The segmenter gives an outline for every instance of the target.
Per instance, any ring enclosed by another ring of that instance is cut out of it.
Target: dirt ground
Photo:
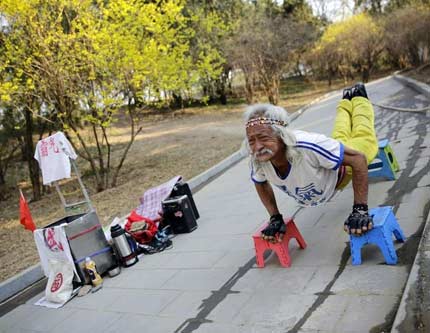
[[[91,198],[102,224],[109,225],[116,216],[122,217],[139,205],[139,199],[146,190],[162,183],[177,175],[181,175],[188,180],[211,167],[239,149],[244,137],[244,130],[242,124],[242,115],[245,105],[236,104],[225,107],[219,106],[210,106],[203,108],[190,108],[163,115],[153,116],[145,120],[143,131],[139,134],[128,155],[116,187],[99,193],[92,191],[91,177],[84,176],[84,182],[89,190]],[[15,188],[7,201],[0,202],[0,281],[6,280],[27,268],[40,262],[31,232],[23,229],[19,222],[18,208],[19,194]],[[291,93],[281,95],[282,99],[280,105],[286,107],[289,112],[293,112],[314,99],[330,91],[338,89],[345,85],[341,81],[329,88],[324,81],[318,84],[307,84],[300,86],[294,83],[288,89]],[[41,201],[29,203],[31,212],[38,229],[65,216],[57,192],[53,189]],[[10,177],[14,178],[27,197],[31,197],[30,187],[25,182],[25,178],[17,176],[19,170],[27,169],[24,164],[16,164]],[[114,136],[117,143],[124,142],[129,135],[127,128],[115,128]],[[82,174],[86,174],[88,167],[80,160],[79,165]],[[77,188],[77,181],[70,181],[66,188]]]

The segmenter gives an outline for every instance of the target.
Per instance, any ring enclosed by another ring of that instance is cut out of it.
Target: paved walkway
[[[190,234],[179,235],[173,239],[174,248],[151,256],[144,256],[136,266],[125,269],[115,278],[106,278],[103,289],[96,293],[72,300],[61,309],[55,310],[33,306],[39,295],[0,318],[0,332],[215,332],[259,332],[387,332],[391,327],[429,210],[430,186],[429,163],[430,149],[430,122],[426,114],[398,112],[376,109],[376,127],[380,138],[388,137],[401,166],[397,181],[375,181],[370,185],[369,206],[392,205],[407,238],[406,244],[396,244],[399,262],[396,266],[385,265],[382,255],[376,247],[367,245],[362,254],[363,262],[362,266],[351,266],[348,237],[343,231],[343,223],[351,209],[353,195],[351,185],[339,195],[335,201],[320,207],[298,210],[294,202],[281,193],[276,192],[284,216],[295,214],[295,221],[308,244],[308,249],[299,250],[293,241],[290,246],[292,259],[292,268],[282,268],[273,254],[267,257],[265,269],[256,268],[251,234],[268,217],[249,179],[247,161],[240,162],[198,192],[195,197],[201,216],[198,229]],[[379,103],[402,107],[425,107],[424,98],[390,78],[368,85],[370,99]],[[330,134],[339,95],[311,108],[294,122],[293,127]]]

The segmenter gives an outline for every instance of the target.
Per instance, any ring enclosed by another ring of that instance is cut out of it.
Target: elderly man
[[[314,206],[329,201],[336,191],[345,187],[352,178],[354,197],[352,211],[344,225],[345,231],[359,236],[372,228],[372,220],[368,213],[367,199],[368,195],[368,165],[377,154],[378,146],[374,128],[374,114],[372,106],[368,99],[364,85],[360,83],[344,90],[342,99],[338,104],[332,139],[320,134],[288,129],[288,114],[284,109],[268,104],[259,104],[251,106],[245,112],[247,142],[251,158],[250,164],[251,176],[259,196],[270,216],[270,222],[262,232],[263,238],[273,242],[280,241],[286,231],[282,216],[279,211],[271,184],[276,186],[293,198],[302,206]]]

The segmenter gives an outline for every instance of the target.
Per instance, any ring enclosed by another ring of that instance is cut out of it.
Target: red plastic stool
[[[265,223],[253,236],[255,248],[256,256],[256,262],[257,266],[261,268],[264,267],[264,252],[267,250],[273,250],[277,255],[280,262],[283,267],[291,267],[291,261],[289,253],[288,245],[291,238],[295,238],[297,241],[301,249],[305,249],[307,245],[301,234],[297,228],[292,218],[284,219],[284,223],[286,224],[286,233],[281,243],[272,243],[261,238],[261,231],[266,227],[268,223]]]

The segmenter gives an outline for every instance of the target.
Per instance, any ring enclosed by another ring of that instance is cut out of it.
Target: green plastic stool
[[[389,144],[389,139],[384,139],[379,141],[379,145],[378,154],[368,167],[368,177],[370,178],[383,177],[392,180],[396,180],[396,172],[399,171],[399,166],[396,158],[392,149]]]

